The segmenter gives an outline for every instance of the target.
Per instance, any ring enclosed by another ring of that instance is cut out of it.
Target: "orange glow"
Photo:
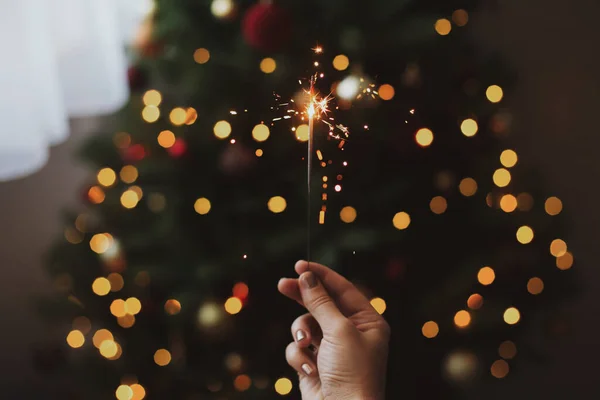
[[[166,149],[170,148],[175,144],[176,140],[176,138],[173,132],[168,130],[164,130],[158,135],[157,140],[160,146]]]
[[[556,266],[561,270],[567,270],[571,268],[572,268],[574,260],[572,253],[568,252],[562,256],[557,258],[556,261]]]
[[[73,348],[79,348],[83,346],[85,342],[85,338],[82,332],[78,330],[72,330],[67,336],[66,340],[69,346]]]
[[[243,282],[239,282],[234,285],[232,292],[234,297],[236,297],[243,300],[247,298],[249,294],[249,290],[248,286],[244,283]]]
[[[504,320],[507,324],[512,325],[516,324],[519,322],[520,318],[520,313],[518,309],[514,307],[509,307],[504,313]]]
[[[416,132],[415,137],[416,142],[422,147],[427,147],[431,145],[434,139],[433,133],[430,129],[426,128],[421,128]]]
[[[154,360],[156,364],[160,366],[164,366],[168,365],[171,361],[171,354],[168,350],[164,349],[160,349],[155,352],[154,356]]]
[[[466,327],[470,324],[471,320],[471,316],[469,312],[465,310],[461,310],[456,313],[454,317],[454,322],[456,326],[460,328],[464,328]]]
[[[103,202],[105,199],[105,194],[103,190],[98,186],[93,186],[89,189],[88,193],[88,197],[91,203],[95,204],[99,204]]]
[[[422,332],[423,336],[430,339],[435,337],[438,335],[439,331],[439,327],[437,323],[433,321],[429,321],[424,324],[422,328]]]
[[[517,198],[511,194],[507,194],[501,197],[500,204],[501,209],[505,212],[510,213],[515,211],[517,207]]]
[[[234,382],[234,386],[236,390],[242,392],[248,390],[251,386],[252,381],[248,375],[240,375],[235,378]]]
[[[210,59],[210,53],[207,49],[203,48],[198,48],[194,53],[194,58],[195,62],[199,64],[203,64],[207,63]]]
[[[481,268],[477,276],[479,283],[485,286],[491,285],[494,282],[495,278],[495,274],[494,270],[490,267],[486,266],[486,267]]]
[[[388,84],[385,84],[380,86],[379,91],[379,95],[382,100],[388,101],[393,99],[395,95],[395,90],[393,86]]]
[[[178,314],[181,310],[181,304],[178,300],[174,299],[170,299],[168,300],[167,300],[164,306],[165,312],[170,315],[174,315]]]
[[[467,303],[468,307],[473,310],[477,310],[481,308],[483,305],[483,297],[479,294],[473,294],[468,298]]]
[[[534,277],[529,280],[527,285],[527,289],[530,294],[535,295],[541,294],[544,288],[544,284],[543,281],[539,278],[538,277]]]
[[[225,303],[224,307],[225,307],[226,312],[233,315],[237,314],[241,311],[243,306],[242,302],[239,298],[235,297],[230,297]]]

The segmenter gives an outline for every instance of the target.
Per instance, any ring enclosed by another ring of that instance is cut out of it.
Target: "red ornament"
[[[274,4],[266,4],[260,3],[254,5],[247,10],[242,23],[242,29],[245,40],[248,44],[257,49],[268,52],[277,51],[281,49],[288,41],[291,35],[291,18],[286,10]]]
[[[173,157],[178,158],[182,156],[187,150],[187,146],[186,142],[182,139],[178,138],[173,145],[167,150],[169,154]]]
[[[126,162],[133,163],[142,160],[146,155],[146,151],[143,145],[139,144],[136,144],[129,147],[123,151],[123,158]]]

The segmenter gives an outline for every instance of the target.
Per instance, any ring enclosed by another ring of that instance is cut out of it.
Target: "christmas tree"
[[[460,395],[462,385],[481,379],[504,379],[520,358],[533,356],[544,350],[519,340],[524,329],[534,323],[557,324],[554,309],[572,290],[572,254],[562,239],[561,200],[542,190],[539,177],[520,167],[517,154],[510,146],[511,116],[504,103],[514,77],[497,57],[482,52],[471,43],[468,19],[479,3],[474,0],[431,1],[389,0],[366,5],[345,0],[256,2],[247,0],[157,0],[155,9],[142,28],[134,49],[138,60],[129,75],[134,94],[118,116],[117,125],[91,138],[80,154],[94,169],[94,180],[84,191],[85,208],[67,214],[65,234],[49,255],[48,270],[56,286],[56,295],[39,306],[62,344],[54,351],[45,349],[37,364],[69,378],[62,389],[78,399],[267,399],[296,394],[294,373],[285,363],[284,348],[292,339],[288,325],[302,310],[276,293],[278,278],[293,275],[294,261],[307,257],[307,205],[310,201],[311,259],[334,267],[364,290],[392,327],[388,398],[449,398]],[[321,96],[333,95],[329,111],[315,124],[311,191],[306,188],[308,128],[304,102],[308,81],[315,75]]]

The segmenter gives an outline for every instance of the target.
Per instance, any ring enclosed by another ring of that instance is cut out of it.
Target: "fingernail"
[[[313,369],[310,365],[306,364],[303,364],[301,367],[304,372],[308,375],[311,375],[312,371],[313,373]]]
[[[300,342],[306,338],[306,335],[304,331],[302,330],[298,330],[296,334],[296,338],[297,342]]]
[[[302,282],[305,288],[313,288],[318,285],[317,284],[317,279],[313,272],[308,271],[302,275]]]

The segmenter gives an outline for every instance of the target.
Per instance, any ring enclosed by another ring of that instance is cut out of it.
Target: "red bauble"
[[[268,52],[277,51],[281,49],[288,41],[291,35],[291,18],[286,10],[274,4],[265,4],[259,3],[249,8],[246,13],[242,23],[242,29],[244,37],[248,44],[257,49]]]
[[[178,158],[185,154],[187,150],[187,146],[186,142],[182,139],[178,138],[175,142],[172,147],[171,147],[167,150],[170,155],[175,158]]]

